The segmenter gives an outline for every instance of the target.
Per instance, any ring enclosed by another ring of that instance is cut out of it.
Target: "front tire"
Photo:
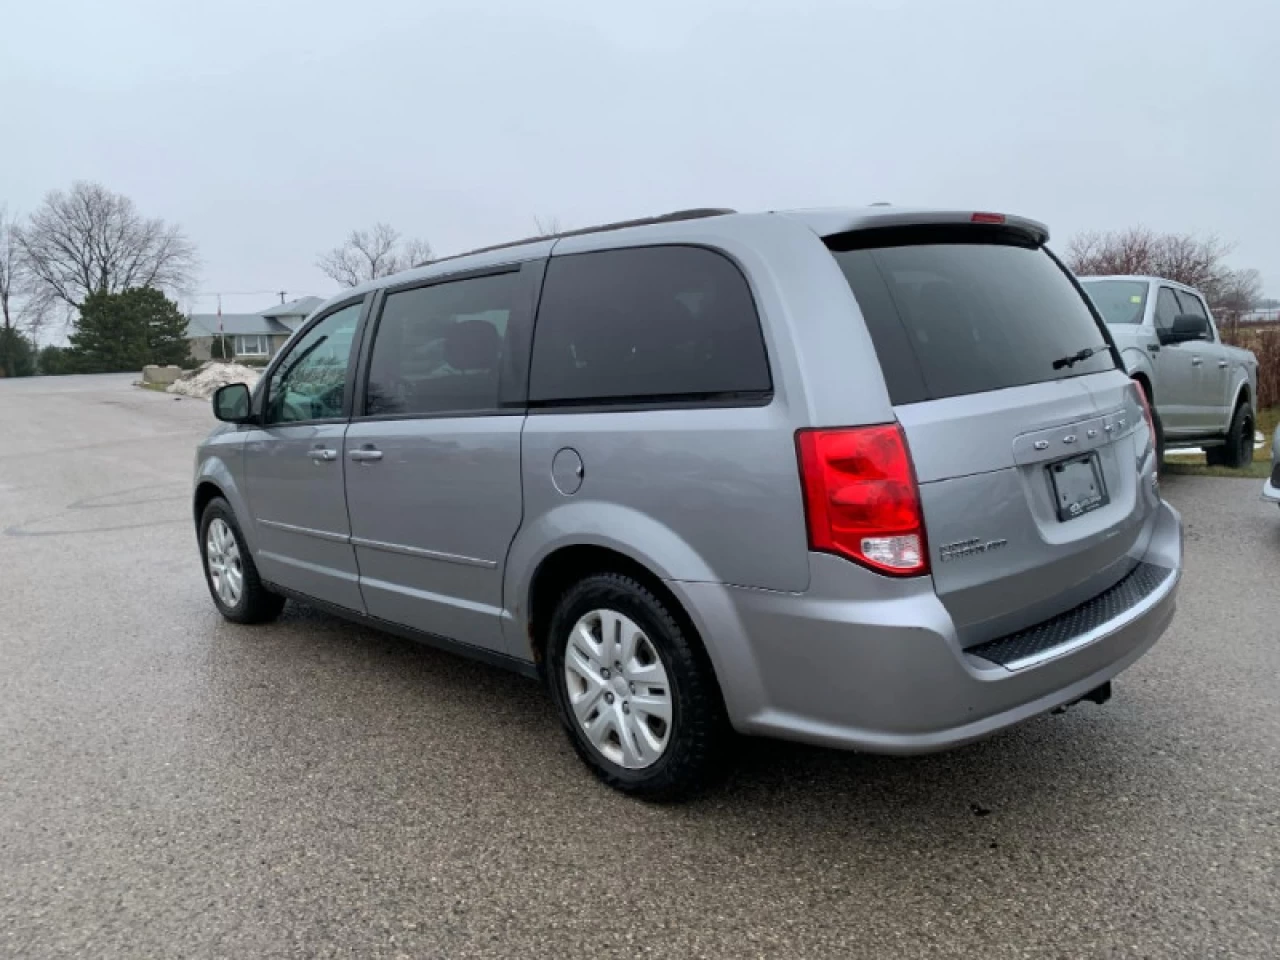
[[[206,581],[212,598],[222,616],[230,621],[243,624],[254,624],[272,621],[278,617],[285,603],[285,598],[270,592],[263,586],[252,557],[230,506],[224,498],[216,497],[208,503],[202,516],[199,531],[201,554]]]
[[[682,626],[666,603],[639,581],[618,573],[590,575],[565,592],[549,624],[547,675],[562,721],[575,751],[599,779],[621,792],[652,800],[674,800],[699,790],[715,772],[729,731],[715,678],[698,641]]]
[[[1230,469],[1242,469],[1252,465],[1254,452],[1254,421],[1252,409],[1249,403],[1243,401],[1236,409],[1229,428],[1225,444],[1217,448],[1212,448],[1206,452],[1206,461],[1211,464],[1224,466]]]

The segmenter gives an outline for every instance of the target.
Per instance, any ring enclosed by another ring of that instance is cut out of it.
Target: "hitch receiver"
[[[1083,701],[1089,701],[1099,705],[1104,704],[1110,700],[1112,695],[1111,681],[1107,681],[1086,693],[1076,700],[1053,709],[1050,714],[1057,715],[1065,713],[1069,708]]]

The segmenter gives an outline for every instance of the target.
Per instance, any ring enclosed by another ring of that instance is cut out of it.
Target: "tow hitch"
[[[1081,702],[1086,701],[1101,705],[1109,701],[1112,695],[1111,681],[1107,681],[1075,700],[1055,708],[1050,712],[1055,715],[1065,713],[1067,709]]]

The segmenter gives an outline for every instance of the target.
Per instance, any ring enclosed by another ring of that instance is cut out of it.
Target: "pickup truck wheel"
[[[1164,464],[1165,444],[1163,425],[1149,388],[1144,380],[1136,379],[1135,381],[1143,392],[1146,398],[1151,417],[1155,435],[1154,439],[1156,451],[1156,462],[1157,468],[1162,468]]]
[[[1254,420],[1251,406],[1246,402],[1242,402],[1236,409],[1228,432],[1226,444],[1221,448],[1221,459],[1222,465],[1232,469],[1239,469],[1247,467],[1252,463],[1254,451]]]

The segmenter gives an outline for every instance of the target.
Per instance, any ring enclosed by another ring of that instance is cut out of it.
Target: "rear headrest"
[[[501,348],[500,337],[494,325],[483,320],[473,319],[456,323],[447,332],[444,345],[445,358],[449,365],[460,371],[493,370],[498,366]]]

